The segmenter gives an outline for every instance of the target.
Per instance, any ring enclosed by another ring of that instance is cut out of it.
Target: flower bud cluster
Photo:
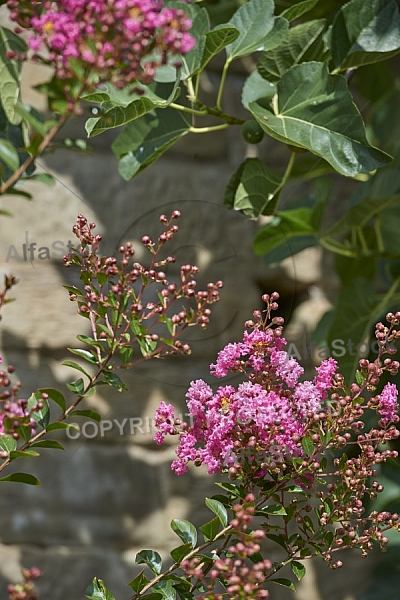
[[[7,294],[11,289],[14,286],[18,283],[18,280],[11,274],[4,276],[4,286],[3,290],[0,290],[0,310],[6,304],[12,301],[12,299],[7,298]],[[2,318],[0,313],[0,320]]]
[[[40,570],[35,567],[28,569],[22,569],[22,572],[24,580],[23,582],[16,584],[11,584],[7,586],[7,591],[9,600],[38,600],[38,596],[36,591],[36,587],[34,581],[40,578],[42,574]]]
[[[32,33],[28,39],[29,53],[33,58],[54,66],[57,79],[75,79],[80,75],[86,89],[102,82],[111,82],[120,88],[133,81],[152,82],[157,66],[166,63],[168,56],[176,54],[178,63],[180,54],[185,54],[193,48],[195,40],[188,32],[192,24],[183,10],[165,7],[160,0],[84,0],[62,0],[58,2],[30,0],[9,0],[7,4],[11,19],[18,24],[16,33],[28,28]],[[15,57],[12,51],[8,58]],[[45,58],[41,54],[45,49]]]
[[[233,505],[234,517],[230,523],[235,539],[233,543],[216,558],[207,577],[202,568],[201,559],[197,557],[182,562],[181,567],[187,576],[193,578],[209,591],[198,596],[199,600],[224,600],[226,595],[235,600],[250,599],[261,600],[269,597],[269,592],[262,588],[267,574],[272,569],[272,562],[267,559],[254,563],[250,559],[260,552],[260,543],[265,537],[265,533],[262,529],[249,531],[249,527],[252,523],[255,510],[254,502],[255,498],[253,494],[248,494],[242,503]],[[226,592],[220,594],[215,591],[218,586],[218,581],[223,581]]]
[[[21,437],[21,428],[26,429],[29,437],[35,433],[37,426],[37,422],[32,418],[32,414],[43,407],[43,403],[39,402],[33,405],[28,408],[28,399],[17,398],[21,385],[19,381],[13,383],[10,376],[15,370],[13,366],[9,365],[6,371],[0,369],[0,435],[10,435],[17,440]],[[8,456],[7,452],[0,451],[0,458],[4,458]],[[0,363],[3,361],[0,356]]]
[[[208,283],[206,290],[198,290],[196,278],[199,270],[197,266],[187,264],[180,267],[179,282],[170,280],[166,273],[167,266],[175,262],[175,257],[168,255],[163,258],[161,254],[166,243],[170,242],[178,232],[177,220],[181,217],[179,211],[173,211],[171,218],[161,214],[160,221],[163,230],[155,242],[148,236],[143,236],[142,243],[151,255],[150,264],[144,265],[134,259],[135,251],[131,243],[127,243],[118,249],[119,257],[104,257],[99,254],[99,247],[102,237],[94,234],[95,223],[89,223],[84,216],[79,215],[73,229],[81,246],[63,259],[66,266],[74,264],[80,266],[83,289],[68,287],[71,301],[78,301],[78,312],[90,320],[93,334],[92,342],[95,357],[100,361],[102,356],[110,357],[115,348],[119,350],[125,369],[132,364],[133,343],[139,344],[143,360],[169,354],[190,354],[191,347],[178,338],[188,326],[207,327],[211,312],[210,305],[218,301],[222,282]]]

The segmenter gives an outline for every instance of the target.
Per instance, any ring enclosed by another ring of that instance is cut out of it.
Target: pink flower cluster
[[[390,422],[395,420],[397,416],[398,406],[398,391],[396,385],[391,383],[387,383],[384,387],[379,397],[379,411],[383,422]]]
[[[179,475],[185,473],[191,461],[197,466],[206,465],[209,473],[227,472],[232,478],[249,473],[254,477],[262,477],[290,460],[307,458],[306,448],[310,442],[319,444],[324,427],[329,429],[332,418],[337,419],[338,430],[345,431],[347,427],[358,431],[365,408],[371,408],[376,411],[385,430],[387,424],[398,422],[397,388],[394,384],[386,383],[381,394],[369,400],[364,409],[357,400],[363,390],[356,384],[351,384],[351,397],[342,376],[337,373],[338,363],[332,358],[323,361],[316,369],[316,374],[312,381],[299,381],[304,372],[300,364],[283,349],[287,341],[282,336],[283,319],[279,317],[270,318],[270,310],[276,310],[278,294],[262,296],[268,306],[265,319],[260,311],[253,312],[254,321],[247,321],[242,341],[229,344],[219,352],[215,363],[210,366],[211,373],[220,379],[231,373],[244,375],[247,380],[235,386],[227,385],[218,387],[215,392],[203,379],[192,381],[186,395],[190,421],[186,424],[175,418],[173,406],[162,402],[155,415],[156,434],[155,441],[161,445],[167,435],[179,435],[177,458],[170,467]],[[399,364],[387,358],[382,365],[380,355],[372,365],[365,365],[365,359],[360,360],[360,367],[366,374],[363,388],[374,390],[379,378],[374,372],[382,374],[384,368],[395,375]],[[338,444],[351,438],[351,434],[347,431]],[[300,480],[300,484],[305,485],[307,481]],[[387,330],[385,337],[392,334]],[[386,431],[381,434],[392,436]]]
[[[76,70],[72,61],[77,61],[84,70],[86,80],[96,72],[98,78],[93,82],[110,81],[120,87],[132,81],[152,82],[156,67],[166,62],[168,55],[185,54],[194,47],[195,40],[188,32],[192,24],[183,10],[164,7],[162,0],[62,0],[55,2],[49,0],[28,2],[18,0],[9,0],[7,4],[10,10],[11,18],[24,28],[28,28],[34,30],[28,40],[29,47],[36,58],[41,50],[46,49],[47,55],[46,59],[55,66],[57,79],[76,78]]]
[[[300,383],[299,379],[305,370],[282,349],[286,342],[281,336],[281,326],[274,329],[254,326],[252,333],[245,330],[242,343],[228,344],[218,355],[216,363],[211,365],[211,372],[218,377],[225,377],[229,371],[245,373],[249,380],[239,384],[236,388],[230,385],[218,387],[215,393],[202,379],[192,382],[186,395],[191,425],[175,420],[173,406],[162,403],[156,413],[155,423],[158,430],[154,440],[160,444],[168,434],[180,434],[179,446],[176,451],[178,458],[172,463],[172,469],[179,475],[187,471],[189,462],[207,465],[209,474],[226,471],[232,474],[241,469],[244,461],[262,457],[265,472],[271,463],[282,460],[286,456],[299,456],[303,452],[298,442],[305,433],[308,421],[321,411],[328,389],[332,388],[337,362],[331,358],[325,361],[316,369],[317,373],[313,380]]]

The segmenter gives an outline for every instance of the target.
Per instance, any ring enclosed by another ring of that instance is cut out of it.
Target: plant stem
[[[226,123],[223,124],[214,126],[203,127],[199,128],[195,127],[191,127],[189,128],[189,132],[202,134],[203,133],[208,133],[212,132],[226,129],[230,127],[230,124]]]
[[[172,102],[169,106],[174,109],[180,111],[188,113],[193,115],[200,116],[205,116],[209,113],[206,109],[200,110],[193,109],[179,104],[173,103]]]
[[[223,69],[221,77],[220,85],[217,98],[216,105],[217,109],[221,111],[222,98],[228,70],[230,65],[230,60],[228,59],[225,63]]]
[[[334,240],[330,238],[319,237],[319,241],[322,246],[330,251],[340,255],[352,258],[357,258],[358,255],[356,251],[349,249],[345,248],[345,247]]]
[[[296,152],[292,152],[281,182],[280,187],[281,190],[286,184],[289,178],[295,162],[297,154]]]

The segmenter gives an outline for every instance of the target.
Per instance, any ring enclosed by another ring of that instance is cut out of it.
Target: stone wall
[[[79,600],[94,575],[104,579],[118,600],[127,600],[131,594],[126,585],[138,571],[134,564],[135,553],[145,547],[155,547],[167,558],[169,549],[179,542],[167,525],[172,518],[187,518],[199,525],[210,517],[202,499],[216,492],[211,478],[198,469],[179,479],[171,473],[169,465],[174,456],[173,446],[155,447],[148,424],[160,400],[171,402],[183,411],[185,392],[191,380],[202,377],[210,382],[208,367],[223,344],[240,337],[243,323],[260,304],[261,292],[282,290],[285,313],[296,318],[291,323],[293,335],[300,336],[329,304],[316,290],[320,280],[319,251],[305,252],[279,269],[267,271],[260,260],[252,254],[251,243],[258,224],[221,206],[224,188],[232,169],[239,165],[249,151],[236,132],[227,131],[224,136],[189,138],[129,184],[120,179],[110,147],[113,132],[95,139],[93,155],[80,155],[61,150],[38,161],[39,168],[54,175],[57,183],[51,189],[35,182],[25,187],[35,195],[32,202],[13,196],[2,197],[0,205],[12,211],[13,218],[1,217],[0,276],[11,271],[20,281],[13,294],[17,301],[3,309],[0,353],[7,363],[14,364],[26,395],[40,387],[56,387],[65,390],[65,383],[75,378],[73,372],[59,363],[69,355],[65,348],[77,346],[76,333],[88,333],[86,320],[79,318],[62,285],[76,282],[78,272],[63,267],[60,256],[30,262],[22,260],[22,245],[29,241],[53,251],[73,240],[71,228],[79,212],[97,223],[109,254],[123,241],[132,240],[138,248],[141,236],[155,230],[159,214],[177,209],[182,212],[179,235],[174,242],[173,252],[179,261],[197,263],[201,268],[201,282],[224,279],[221,303],[215,307],[211,327],[204,332],[191,332],[192,356],[146,363],[126,374],[127,393],[101,388],[87,403],[105,419],[119,422],[108,431],[95,430],[96,424],[87,425],[86,435],[70,441],[65,435],[53,436],[65,441],[65,452],[43,449],[41,458],[17,462],[15,469],[35,473],[42,483],[40,488],[4,483],[0,500],[0,590],[8,582],[19,578],[20,566],[38,566],[45,574],[39,585],[42,600]],[[350,600],[367,581],[362,561],[348,557],[348,566],[340,573],[328,574],[325,565],[312,569],[296,597],[300,600]],[[31,84],[43,78],[43,72],[32,66],[24,75],[24,100],[43,102],[31,89]],[[232,76],[228,95],[230,104],[237,104],[243,77]],[[277,147],[265,141],[262,151],[279,162]],[[68,135],[84,135],[83,120],[70,125]],[[288,598],[292,593],[275,587],[270,594],[273,599]],[[213,77],[211,73],[209,94],[213,92]]]

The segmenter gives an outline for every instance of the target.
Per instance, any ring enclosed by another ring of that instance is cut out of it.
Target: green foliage
[[[262,48],[267,49],[271,49],[279,45],[284,39],[287,33],[288,27],[287,21],[281,17],[274,17],[274,4],[272,0],[251,0],[240,7],[227,24],[239,30],[239,35],[235,41],[228,45],[226,49],[228,61],[230,62],[240,57],[246,56]]]
[[[256,102],[250,103],[249,108],[254,117],[268,134],[280,141],[309,150],[325,159],[329,163],[341,174],[350,177],[363,173],[368,173],[387,164],[391,158],[381,151],[368,145],[361,116],[353,102],[344,78],[337,75],[330,75],[326,63],[311,62],[293,66],[282,77],[277,86],[277,102],[273,104],[273,110],[265,109]]]
[[[343,70],[354,67],[385,60],[400,52],[400,15],[396,0],[372,0],[368,2],[361,0],[351,0],[339,10],[333,22],[330,34],[330,44],[333,60],[336,70]]]
[[[195,526],[187,520],[173,519],[171,522],[171,528],[180,538],[185,544],[190,543],[194,547],[197,541],[197,532]]]
[[[92,582],[88,587],[85,593],[86,598],[90,600],[115,600],[114,596],[111,593],[107,588],[103,581],[95,577]]]
[[[27,47],[22,38],[6,28],[0,27],[0,101],[7,119],[11,125],[19,125],[21,121],[21,117],[16,109],[17,102],[19,98],[20,86],[20,78],[22,63],[16,60],[8,58],[6,54],[9,50],[18,53],[22,53],[26,51]]]

